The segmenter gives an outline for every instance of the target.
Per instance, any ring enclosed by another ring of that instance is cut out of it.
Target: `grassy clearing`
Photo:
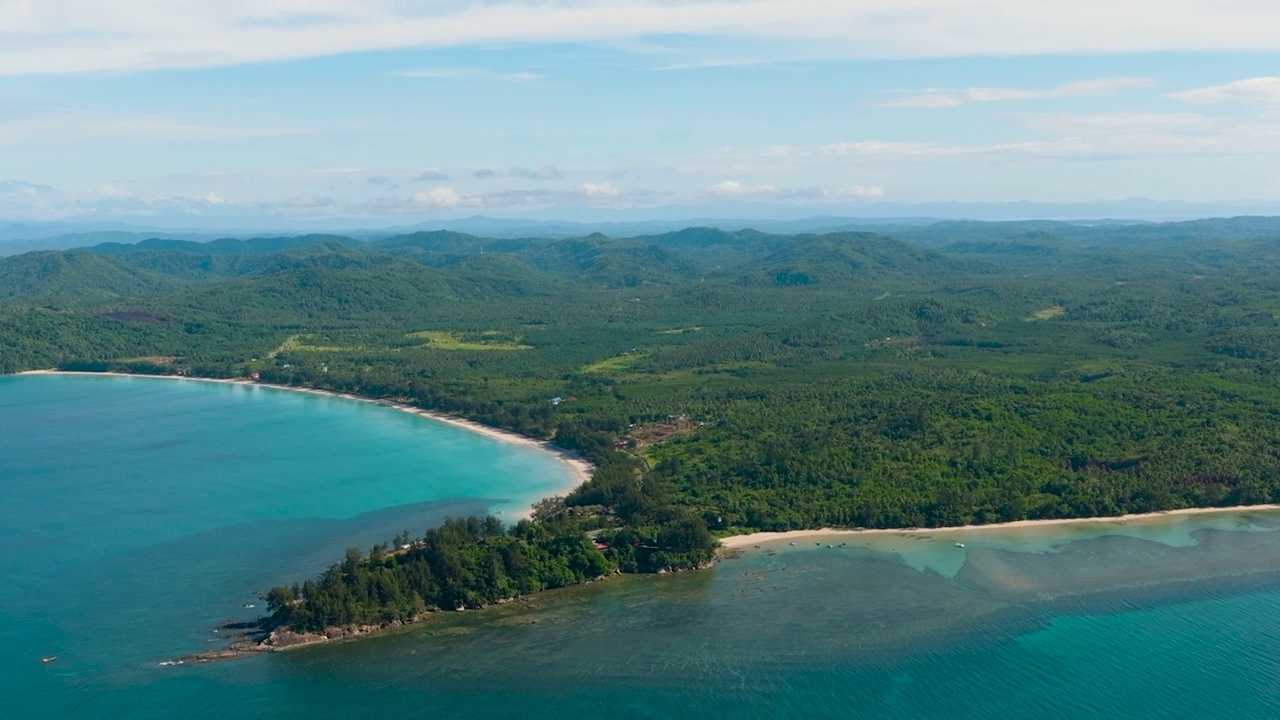
[[[310,341],[315,337],[312,335],[294,335],[285,340],[280,347],[267,356],[272,357],[282,352],[300,351],[313,352],[341,352],[359,349],[358,345],[314,344]]]
[[[356,350],[361,347],[352,345],[336,345],[312,344],[307,341],[315,336],[298,334],[290,336],[279,346],[265,355],[265,359],[272,359],[281,353],[292,352],[340,352]]]
[[[646,355],[640,353],[630,353],[604,359],[584,366],[579,371],[585,373],[604,374],[621,373],[627,371],[635,363]]]
[[[1067,310],[1062,306],[1056,305],[1035,312],[1024,320],[1028,322],[1044,321],[1064,315]]]
[[[424,346],[440,350],[495,351],[513,351],[532,350],[533,346],[522,344],[517,337],[512,341],[507,341],[496,339],[503,335],[498,331],[488,331],[479,335],[495,338],[478,341],[464,340],[461,333],[438,331],[421,331],[408,334],[411,337],[426,340]]]

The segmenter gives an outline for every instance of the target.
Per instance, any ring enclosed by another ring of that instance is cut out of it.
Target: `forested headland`
[[[50,368],[242,378],[351,393],[451,413],[578,451],[598,467],[592,481],[513,528],[482,518],[462,519],[371,551],[355,551],[317,579],[272,591],[277,621],[300,628],[404,620],[432,608],[472,607],[621,571],[650,572],[705,563],[715,535],[819,527],[923,527],[1277,502],[1280,487],[1280,219],[1241,218],[1164,224],[940,223],[794,236],[700,228],[637,238],[494,239],[447,232],[408,233],[367,242],[340,236],[232,239],[203,244],[163,239],[0,258],[0,372]]]

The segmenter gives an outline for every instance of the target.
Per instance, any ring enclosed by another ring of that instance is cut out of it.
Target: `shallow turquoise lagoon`
[[[1160,718],[1275,717],[1280,698],[1280,514],[1261,512],[968,535],[961,550],[951,539],[913,532],[835,548],[766,546],[701,573],[616,580],[540,596],[526,606],[460,614],[379,638],[207,666],[159,667],[167,657],[216,647],[215,623],[253,614],[254,592],[319,571],[350,545],[367,546],[405,528],[417,532],[449,515],[498,510],[507,516],[566,485],[566,471],[555,457],[377,406],[260,388],[143,379],[24,376],[0,380],[0,718],[241,718],[266,717],[773,718]]]

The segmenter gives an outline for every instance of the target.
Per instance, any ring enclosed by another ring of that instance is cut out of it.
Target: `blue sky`
[[[109,5],[78,0],[0,0],[0,219],[110,218],[252,222],[255,217],[296,223],[351,217],[371,225],[470,215],[575,214],[586,208],[639,212],[652,207],[770,203],[811,214],[852,214],[881,205],[949,201],[1079,203],[1138,197],[1187,202],[1280,201],[1280,9],[1274,3],[1122,0],[1063,3],[919,0],[910,6],[885,0],[644,0],[462,3],[401,0],[244,1],[120,0]]]

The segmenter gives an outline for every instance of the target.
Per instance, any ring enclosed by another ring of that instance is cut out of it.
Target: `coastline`
[[[721,548],[729,550],[740,550],[764,543],[788,541],[823,539],[844,539],[880,535],[921,535],[1017,529],[1030,529],[1052,526],[1097,524],[1122,524],[1130,522],[1170,517],[1225,513],[1280,511],[1280,504],[1262,504],[1260,505],[1180,509],[1147,513],[1081,518],[1065,518],[1018,521],[980,525],[951,526],[934,528],[887,528],[865,529],[830,528],[776,532],[758,532],[721,538]]]
[[[570,471],[570,476],[574,484],[565,488],[562,493],[568,493],[590,479],[594,468],[590,463],[573,452],[556,446],[549,441],[536,439],[455,416],[423,409],[402,403],[319,389],[266,383],[247,379],[231,379],[168,375],[154,375],[114,372],[32,370],[20,372],[14,375],[56,375],[181,380],[267,388],[325,396],[378,405],[427,418],[485,436],[496,441],[533,448],[555,455]],[[1280,503],[1255,505],[1180,509],[1147,513],[1077,518],[1062,518],[931,528],[826,528],[775,532],[763,531],[720,538],[721,548],[727,550],[748,549],[757,544],[780,541],[849,538],[862,536],[947,533],[1018,529],[1081,524],[1115,524],[1169,517],[1218,513],[1280,510]],[[516,517],[526,518],[532,512],[530,508]]]
[[[590,480],[594,467],[576,453],[556,446],[546,440],[539,440],[448,414],[426,410],[403,403],[326,390],[261,382],[248,379],[231,379],[170,375],[154,375],[114,372],[68,371],[47,369],[18,372],[14,375],[37,375],[98,376],[177,380],[270,388],[278,390],[312,394],[378,405],[426,418],[466,430],[500,442],[538,449],[556,456],[569,470],[574,484],[564,489],[565,494]],[[731,550],[745,549],[760,543],[820,538],[845,538],[872,535],[953,533],[992,530],[1025,529],[1052,526],[1087,524],[1116,524],[1166,517],[1217,513],[1280,510],[1280,503],[1255,505],[1180,509],[1147,513],[1077,518],[1062,518],[930,528],[825,528],[774,532],[764,531],[720,538],[721,548]],[[518,516],[526,518],[531,508]]]
[[[595,467],[576,453],[556,446],[549,441],[532,438],[452,415],[426,410],[403,403],[319,389],[267,383],[246,379],[231,379],[170,375],[154,375],[114,372],[68,371],[54,370],[32,370],[20,372],[14,375],[54,375],[96,377],[114,377],[175,380],[269,388],[278,390],[312,394],[377,405],[426,418],[471,432],[499,442],[536,449],[555,456],[568,470],[568,476],[572,483],[558,491],[555,495],[565,495],[591,479]],[[514,516],[518,519],[528,519],[532,512],[532,506]]]
[[[813,541],[829,542],[870,537],[889,538],[939,536],[975,543],[962,534],[1019,530],[1033,531],[1046,527],[1119,526],[1129,523],[1198,515],[1280,511],[1280,503],[1245,506],[1193,508],[1105,517],[1065,518],[931,528],[879,528],[875,529],[827,528],[778,532],[759,532],[720,538],[721,560],[741,556],[752,548],[773,547],[791,541],[792,546],[807,539],[811,550]],[[379,405],[444,423],[501,442],[550,452],[568,468],[568,479],[574,483],[567,491],[590,479],[594,467],[582,458],[550,443],[453,416],[421,409],[404,403],[312,388],[281,385],[250,380],[106,372],[37,370],[22,372],[15,375],[52,375],[183,380],[299,392]],[[231,623],[220,626],[219,630],[249,630],[237,635],[228,647],[210,652],[192,654],[160,662],[163,666],[221,661],[333,642],[346,642],[390,632],[426,621],[436,613],[432,612],[405,622],[349,627],[332,627],[318,633],[296,633],[283,628],[271,633],[269,626],[250,623]],[[533,510],[529,507],[515,517],[528,517]]]

